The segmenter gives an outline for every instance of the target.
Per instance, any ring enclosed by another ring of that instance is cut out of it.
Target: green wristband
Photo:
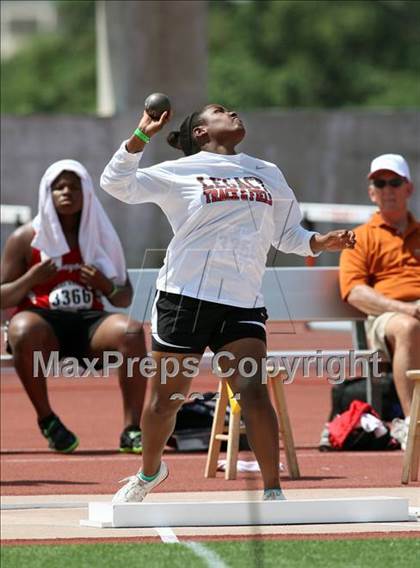
[[[142,141],[146,143],[149,143],[150,141],[150,137],[148,136],[138,128],[137,127],[133,134],[137,137]]]

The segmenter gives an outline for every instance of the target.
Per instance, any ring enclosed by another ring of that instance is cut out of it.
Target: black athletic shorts
[[[76,357],[80,362],[83,357],[88,357],[90,353],[90,342],[95,332],[101,323],[111,314],[102,310],[84,310],[76,311],[54,310],[34,307],[23,310],[39,314],[42,318],[50,324],[59,342],[59,355],[60,359],[66,357]],[[13,353],[9,344],[7,341],[7,352]]]
[[[186,296],[159,291],[156,295],[152,310],[152,351],[183,353],[198,353],[202,354],[207,346],[216,353],[225,345],[236,340],[246,338],[258,338],[266,343],[266,334],[265,323],[268,317],[266,308],[242,308],[201,300]]]

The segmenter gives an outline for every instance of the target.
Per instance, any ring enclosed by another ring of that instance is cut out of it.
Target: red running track
[[[66,456],[50,452],[36,425],[35,414],[14,372],[3,372],[1,383],[1,482],[3,495],[72,494],[101,494],[115,492],[119,479],[135,472],[140,464],[140,457],[118,453],[117,449],[121,427],[121,402],[116,378],[50,379],[50,396],[54,409],[68,426],[76,432],[80,439],[80,446],[74,454]],[[321,429],[329,412],[330,402],[330,386],[325,378],[299,378],[285,388],[302,477],[298,482],[290,480],[286,469],[282,476],[284,488],[312,488],[385,487],[400,486],[403,452],[343,453],[320,453],[317,448]],[[170,468],[170,478],[157,490],[166,491],[200,491],[254,489],[261,488],[260,475],[239,473],[236,481],[225,481],[221,472],[216,479],[204,479],[205,454],[182,454],[167,452],[166,458]],[[303,326],[296,326],[296,334],[279,334],[269,336],[269,348],[335,349],[351,347],[349,334],[306,331]],[[217,389],[217,379],[207,374],[194,379],[193,390],[203,392]],[[254,459],[250,453],[243,453],[241,459]],[[282,450],[281,461],[286,461]]]

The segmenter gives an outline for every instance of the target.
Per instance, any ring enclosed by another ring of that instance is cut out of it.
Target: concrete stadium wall
[[[242,113],[249,134],[239,149],[247,153],[274,162],[281,168],[300,201],[367,204],[366,175],[371,158],[383,153],[392,152],[403,154],[409,162],[417,191],[412,199],[411,208],[419,217],[420,213],[420,114],[415,111],[273,111]],[[132,112],[109,118],[82,116],[56,116],[2,117],[1,174],[2,203],[30,206],[35,214],[37,207],[38,184],[45,169],[54,161],[64,158],[72,158],[83,162],[97,183],[105,165],[122,140],[132,132],[139,118]],[[100,190],[98,184],[98,194],[122,240],[130,267],[141,267],[145,249],[165,249],[171,237],[169,225],[160,210],[153,205],[129,206],[117,201]],[[165,136],[161,134],[147,147],[143,165],[148,165],[167,159],[172,159],[178,154],[165,143]],[[299,265],[304,261],[292,255],[280,259],[281,265]],[[337,255],[324,255],[319,264],[336,264]],[[161,255],[148,255],[145,267],[156,265]],[[177,128],[183,116],[175,116],[173,123]],[[326,230],[328,226],[319,226],[318,230]]]

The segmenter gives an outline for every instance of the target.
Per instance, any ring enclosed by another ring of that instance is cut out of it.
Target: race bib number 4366
[[[93,294],[91,291],[76,283],[71,281],[68,281],[61,283],[49,293],[49,304],[51,309],[70,310],[90,309],[92,306],[93,298]]]

